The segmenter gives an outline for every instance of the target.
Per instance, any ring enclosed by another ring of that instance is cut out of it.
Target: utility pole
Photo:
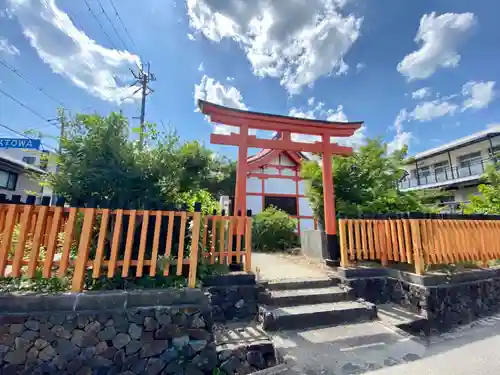
[[[132,69],[131,71],[133,75],[136,80],[131,86],[139,85],[138,89],[134,93],[141,91],[141,111],[139,119],[140,119],[140,147],[142,148],[144,145],[144,125],[145,121],[146,101],[146,97],[154,91],[148,86],[149,82],[156,81],[156,77],[150,70],[150,63],[146,63],[147,70],[144,64],[139,68],[139,72],[136,74]]]
[[[66,123],[65,110],[62,108],[58,110],[58,116],[60,131],[58,143],[57,154],[57,158],[59,158],[61,154],[62,150],[62,139],[64,138],[65,134],[65,127]],[[55,176],[59,175],[60,171],[60,169],[59,160],[57,159],[56,163]],[[53,192],[52,199],[52,204],[55,205],[57,199],[57,195]],[[47,162],[47,167],[49,166],[50,158],[51,158],[49,155]]]

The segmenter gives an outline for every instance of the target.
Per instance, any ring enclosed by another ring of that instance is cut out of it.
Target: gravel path
[[[299,279],[316,279],[326,277],[331,273],[331,269],[324,264],[311,260],[299,255],[295,255],[280,253],[252,253],[252,267],[260,280],[276,280]]]

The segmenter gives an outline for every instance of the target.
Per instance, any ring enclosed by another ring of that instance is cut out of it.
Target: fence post
[[[90,244],[94,221],[95,211],[96,211],[94,202],[91,202],[84,210],[84,219],[80,239],[72,283],[72,292],[78,292],[83,289]]]
[[[2,242],[0,246],[0,276],[4,277],[9,253],[11,249],[13,232],[16,222],[18,207],[21,207],[16,204],[10,204],[8,206],[4,229],[3,231]]]
[[[348,256],[347,240],[346,231],[346,220],[341,218],[339,220],[340,249],[341,255],[341,260],[340,264],[341,266],[342,267],[346,268],[350,266]],[[352,236],[352,233],[348,234]]]
[[[422,243],[421,238],[421,229],[420,225],[422,220],[417,219],[416,221],[414,218],[410,220],[411,235],[413,247],[413,254],[415,266],[415,273],[419,275],[423,275],[425,268],[425,261],[423,255]],[[410,216],[411,219],[411,213]]]
[[[192,288],[196,287],[196,280],[198,260],[199,248],[200,227],[201,221],[201,203],[195,203],[194,210],[191,234],[191,244],[190,257],[189,268],[188,287]]]
[[[244,271],[247,272],[251,272],[252,242],[252,210],[247,210],[246,214],[247,218],[246,217],[245,240],[245,260]]]

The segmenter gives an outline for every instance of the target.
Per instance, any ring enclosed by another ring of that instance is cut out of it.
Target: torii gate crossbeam
[[[316,153],[322,153],[324,204],[325,230],[327,236],[327,246],[330,259],[336,265],[340,259],[340,251],[337,237],[332,162],[332,155],[348,155],[352,152],[352,148],[339,145],[331,142],[331,137],[348,137],[353,135],[356,130],[360,128],[363,122],[332,122],[306,119],[252,112],[234,109],[214,104],[200,99],[198,105],[201,112],[209,117],[212,122],[239,127],[239,133],[232,133],[228,135],[212,133],[210,139],[213,144],[238,146],[237,175],[234,210],[235,214],[241,212],[243,216],[246,211],[246,200],[247,162],[248,148],[261,148],[275,150],[285,150]],[[261,139],[249,134],[249,129],[272,131],[282,134],[279,139]],[[317,136],[320,140],[314,143],[298,142],[292,141],[291,133],[303,134]]]

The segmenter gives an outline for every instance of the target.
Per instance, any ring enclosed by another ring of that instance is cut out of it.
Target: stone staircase
[[[355,300],[350,288],[339,285],[339,280],[335,278],[322,278],[320,279],[294,280],[264,282],[263,285],[267,290],[260,295],[259,320],[264,330],[271,331],[294,329],[302,329],[323,326],[328,326],[360,322],[377,319],[376,305],[362,300]]]

